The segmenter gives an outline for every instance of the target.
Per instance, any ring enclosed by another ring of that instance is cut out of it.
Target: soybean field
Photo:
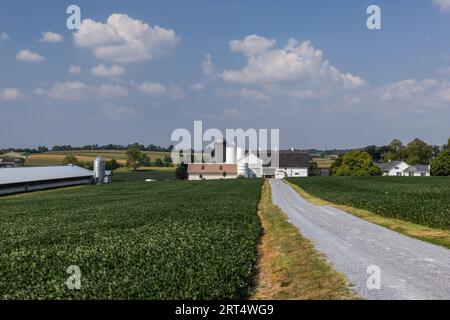
[[[146,182],[136,176],[120,178],[118,173],[116,182],[110,185],[78,187],[19,195],[0,198],[0,299],[234,299],[246,297],[251,290],[257,256],[257,247],[262,231],[257,212],[262,180],[234,180],[189,182],[171,181]],[[80,290],[66,285],[68,278],[73,275],[73,265],[82,273],[75,273],[79,280]]]
[[[288,180],[298,185],[307,192],[317,197],[337,204],[346,205],[367,210],[380,215],[399,219],[436,228],[450,230],[450,177],[311,177],[306,179],[292,178]]]

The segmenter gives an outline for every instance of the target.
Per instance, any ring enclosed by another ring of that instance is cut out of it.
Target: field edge
[[[287,217],[281,209],[272,203],[271,189],[268,180],[263,183],[258,211],[263,229],[263,233],[259,246],[259,253],[257,265],[256,286],[250,300],[343,300],[357,299],[356,295],[352,292],[345,276],[333,269],[324,255],[317,252],[312,243],[301,235],[297,228],[290,223]]]
[[[299,195],[312,204],[320,206],[330,206],[341,210],[367,221],[389,229],[407,236],[424,241],[450,249],[450,231],[430,227],[406,221],[399,219],[391,218],[379,215],[367,210],[344,205],[337,204],[317,197],[307,192],[298,185],[286,180],[282,180],[287,184],[293,188]]]

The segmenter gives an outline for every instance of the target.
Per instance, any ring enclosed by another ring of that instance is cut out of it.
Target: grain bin
[[[235,143],[231,143],[227,142],[226,147],[226,163],[229,164],[236,164],[236,148],[234,144]]]
[[[94,162],[94,177],[95,181],[99,184],[103,183],[105,176],[105,159],[102,157],[100,156],[96,158]]]

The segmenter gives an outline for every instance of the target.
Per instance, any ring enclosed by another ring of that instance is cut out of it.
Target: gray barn
[[[70,186],[73,186],[93,183],[93,171],[88,170],[77,166],[70,165],[68,166],[39,167],[0,168],[0,195],[5,195],[26,192],[48,189]]]

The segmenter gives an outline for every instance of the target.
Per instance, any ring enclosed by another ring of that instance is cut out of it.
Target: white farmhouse
[[[431,170],[429,165],[410,165],[403,161],[390,161],[386,163],[375,163],[375,165],[379,167],[382,172],[384,176],[420,176],[424,177],[426,176],[430,176],[430,172]]]

